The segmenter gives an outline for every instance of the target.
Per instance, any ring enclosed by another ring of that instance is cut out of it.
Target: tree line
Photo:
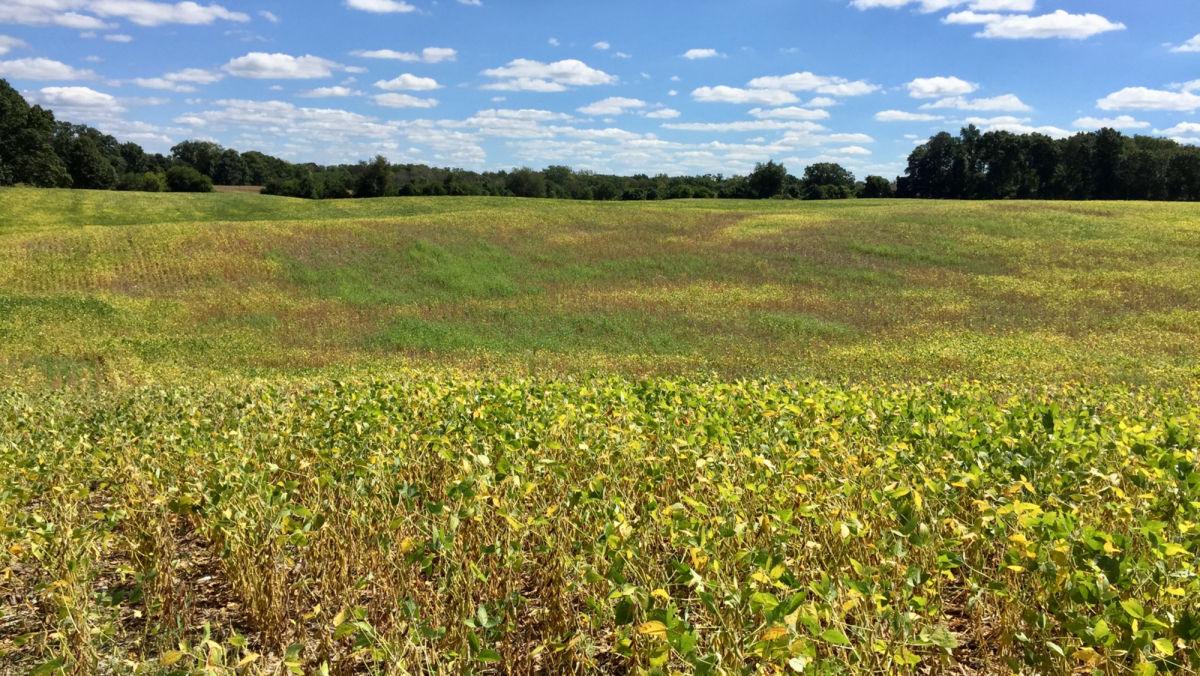
[[[358,197],[468,195],[595,200],[656,200],[690,198],[762,199],[766,198],[827,199],[902,197],[956,199],[1101,199],[1200,200],[1200,148],[1148,136],[1127,137],[1111,128],[1058,140],[1041,134],[1017,134],[1001,131],[982,133],[974,126],[965,127],[957,137],[943,131],[911,152],[905,174],[892,181],[877,175],[860,180],[838,163],[810,164],[798,178],[774,161],[759,163],[748,176],[715,174],[692,176],[608,175],[561,166],[480,172],[415,164],[391,164],[382,156],[352,165],[295,164],[257,151],[240,152],[209,141],[187,140],[172,147],[169,155],[146,153],[137,143],[121,142],[91,127],[56,120],[52,112],[29,103],[4,80],[0,78],[0,185],[23,184],[42,187],[151,191],[208,192],[216,185],[262,186],[262,193],[312,199],[336,199]]]
[[[912,151],[904,177],[897,178],[897,197],[955,199],[1141,200],[1172,201],[1200,201],[1200,147],[1179,144],[1173,140],[1142,135],[1126,136],[1111,127],[1058,140],[1039,133],[1017,134],[1004,131],[981,132],[973,125],[963,128],[957,137],[943,131]]]

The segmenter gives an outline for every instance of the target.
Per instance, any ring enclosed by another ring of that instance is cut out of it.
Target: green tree
[[[544,175],[529,168],[516,169],[509,173],[505,182],[506,188],[513,196],[531,198],[542,198],[546,196],[546,179]]]
[[[114,187],[117,181],[117,173],[112,165],[101,152],[94,139],[88,135],[80,135],[71,140],[67,145],[66,162],[75,188],[81,189],[107,190]]]
[[[172,192],[191,192],[204,193],[211,192],[213,188],[212,180],[193,168],[186,166],[174,166],[166,172],[166,184]]]
[[[751,197],[758,199],[765,199],[777,196],[782,193],[787,177],[787,171],[783,164],[777,164],[772,160],[765,163],[758,163],[753,171],[747,178],[747,187]]]
[[[371,198],[376,197],[382,197],[390,195],[392,190],[392,171],[387,159],[379,155],[369,164],[364,163],[365,168],[355,183],[355,197]]]
[[[889,198],[893,196],[893,191],[890,183],[887,179],[880,176],[872,175],[865,178],[863,187],[859,195],[862,198]]]
[[[852,197],[855,183],[854,175],[839,164],[833,163],[817,163],[807,167],[800,182],[801,192],[805,199],[842,199]]]

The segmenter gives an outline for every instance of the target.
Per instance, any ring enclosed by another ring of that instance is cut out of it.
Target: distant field
[[[254,194],[260,194],[263,186],[229,186],[217,185],[212,189],[217,193],[231,193]]]
[[[0,189],[0,665],[0,674],[788,674],[1198,674],[1200,661],[1200,213],[1193,204],[868,201],[591,203],[489,198],[424,198],[315,202],[247,194],[171,195]]]
[[[360,369],[386,364],[435,364],[554,372],[687,373],[843,378],[924,379],[952,372],[967,377],[1182,383],[1200,374],[1200,218],[1194,206],[1135,203],[993,203],[866,201],[831,203],[690,201],[650,203],[590,203],[492,198],[422,198],[313,202],[244,194],[176,195],[0,190],[0,315],[4,317],[0,364],[14,380],[126,379],[150,372],[209,370],[234,374]]]

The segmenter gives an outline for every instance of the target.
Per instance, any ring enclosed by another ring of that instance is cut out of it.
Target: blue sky
[[[813,161],[839,161],[860,176],[899,174],[914,143],[972,121],[983,129],[1037,130],[1057,136],[1103,125],[1200,144],[1200,3],[1191,0],[800,0],[562,2],[547,0],[253,0],[215,4],[142,0],[4,0],[0,5],[0,77],[67,120],[89,124],[160,153],[184,138],[209,139],[240,150],[259,150],[295,161],[354,162],[381,153],[393,161],[481,169],[558,164],[615,173],[743,173],[768,157],[783,162],[796,174]]]

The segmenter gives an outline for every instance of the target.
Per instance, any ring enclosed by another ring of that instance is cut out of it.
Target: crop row
[[[463,378],[415,371],[384,378],[191,388],[174,386],[95,394],[9,391],[0,395],[0,569],[0,664],[88,673],[164,672],[491,673],[899,673],[950,670],[1058,673],[1084,667],[1110,673],[1194,672],[1200,664],[1200,411],[1195,390],[1163,391],[1067,385],[1016,390],[970,383],[836,386],[790,382],[596,378],[555,381]]]

